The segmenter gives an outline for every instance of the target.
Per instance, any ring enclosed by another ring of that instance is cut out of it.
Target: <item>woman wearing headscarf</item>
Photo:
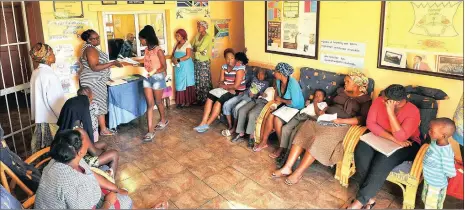
[[[33,153],[36,152],[45,147],[50,146],[54,136],[58,130],[58,126],[56,125],[60,112],[65,101],[64,92],[59,78],[51,68],[51,64],[55,63],[55,56],[52,49],[48,44],[38,43],[34,46],[33,46],[29,53],[33,61],[38,64],[37,69],[33,71],[30,82],[31,94],[31,107],[32,117],[36,125],[34,135],[32,136],[31,147]]]
[[[358,71],[351,71],[344,79],[344,88],[339,88],[335,97],[329,102],[329,106],[326,112],[328,114],[337,114],[338,118],[329,124],[319,123],[312,120],[308,120],[300,127],[295,136],[288,159],[283,167],[272,174],[273,178],[288,176],[284,183],[290,185],[296,184],[301,178],[306,169],[313,163],[315,159],[324,165],[331,166],[341,160],[343,156],[343,140],[351,125],[364,125],[366,121],[368,113],[372,100],[369,94],[367,93],[368,79],[364,74]],[[293,173],[291,168],[304,149],[305,154],[298,167]]]
[[[94,95],[94,99],[99,108],[98,111],[98,118],[100,130],[100,135],[105,136],[112,135],[115,134],[106,127],[105,116],[108,112],[108,105],[107,98],[108,100],[107,82],[110,81],[110,67],[114,66],[121,67],[123,66],[116,60],[111,62],[109,60],[109,56],[98,48],[96,47],[100,45],[100,36],[94,30],[90,29],[85,31],[81,34],[81,39],[85,42],[82,48],[82,54],[80,58],[80,61],[83,66],[83,69],[80,75],[80,86],[86,86],[91,88]]]
[[[176,31],[175,36],[177,42],[173,49],[173,53],[172,62],[175,66],[175,71],[176,103],[178,107],[187,107],[196,101],[195,82],[194,64],[192,58],[192,48],[191,44],[187,40],[187,34],[184,29],[180,29]]]
[[[292,108],[299,109],[304,108],[304,98],[299,84],[296,79],[291,76],[294,71],[293,67],[286,63],[281,62],[277,64],[275,68],[274,77],[276,78],[275,97],[274,101],[278,108],[285,106]],[[267,147],[268,147],[267,141],[269,136],[274,129],[279,137],[281,134],[281,129],[284,123],[284,121],[278,117],[272,114],[270,114],[265,121],[266,122],[262,136],[263,136],[263,140],[257,145],[253,149],[253,151],[258,152]]]
[[[208,25],[207,21],[198,21],[197,24],[198,34],[194,38],[192,43],[194,55],[195,82],[196,87],[197,103],[203,104],[207,100],[207,96],[209,92],[212,88],[211,73],[210,68],[211,60],[212,37],[207,33]]]

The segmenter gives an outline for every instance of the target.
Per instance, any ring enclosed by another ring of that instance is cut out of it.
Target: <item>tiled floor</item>
[[[142,143],[141,139],[145,132],[145,122],[139,120],[120,127],[118,137],[101,137],[102,141],[108,142],[112,148],[119,150],[121,155],[117,179],[118,186],[127,188],[137,208],[148,208],[163,200],[168,200],[171,208],[202,208],[206,209],[231,208],[296,208],[300,209],[317,208],[340,208],[353,199],[356,189],[354,182],[348,188],[344,188],[333,178],[334,170],[316,163],[307,171],[304,177],[297,185],[287,186],[282,179],[270,179],[270,175],[275,168],[273,160],[267,156],[271,148],[256,154],[246,147],[245,142],[233,144],[219,133],[225,126],[216,122],[211,130],[203,134],[198,134],[192,129],[198,122],[202,113],[202,108],[198,107],[186,109],[168,109],[170,124],[164,131],[157,132],[154,143]],[[385,184],[382,191],[378,193],[376,208],[401,208],[402,197],[400,189],[390,184]],[[447,198],[445,208],[463,208],[463,201]],[[417,200],[417,207],[422,208],[421,201]]]

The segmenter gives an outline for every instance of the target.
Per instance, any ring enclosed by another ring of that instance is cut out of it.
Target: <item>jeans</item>
[[[223,114],[226,115],[231,115],[233,110],[236,105],[242,101],[251,101],[251,99],[248,95],[244,94],[243,95],[239,95],[232,98],[227,101],[223,104]]]

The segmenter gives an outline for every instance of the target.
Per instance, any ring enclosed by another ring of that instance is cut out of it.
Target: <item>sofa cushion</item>
[[[344,77],[347,75],[331,72],[306,67],[302,67],[300,71],[300,78],[299,82],[302,89],[304,98],[307,99],[312,95],[313,95],[316,89],[321,89],[325,90],[328,99],[336,95],[336,90],[340,87],[344,87]],[[373,93],[374,87],[374,80],[369,77],[369,84],[367,89],[369,94]]]
[[[395,167],[391,172],[398,173],[402,172],[405,173],[410,173],[410,171],[412,167],[413,162],[411,161],[404,161],[403,163]]]
[[[439,89],[420,86],[418,86],[414,87],[410,85],[405,87],[407,93],[412,93],[428,97],[432,98],[436,100],[441,100],[448,99],[448,95],[443,91]]]

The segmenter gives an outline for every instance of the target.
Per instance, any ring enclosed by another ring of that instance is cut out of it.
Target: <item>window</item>
[[[103,19],[105,46],[107,52],[111,60],[115,60],[119,57],[138,57],[144,55],[145,46],[141,46],[138,34],[146,25],[151,25],[154,29],[159,41],[160,46],[166,54],[167,50],[166,27],[165,12],[102,12]]]

